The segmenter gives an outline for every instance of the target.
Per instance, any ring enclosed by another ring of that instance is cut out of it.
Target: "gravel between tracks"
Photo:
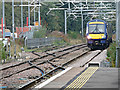
[[[0,82],[2,85],[7,86],[9,87],[7,88],[13,88],[26,83],[30,81],[35,79],[36,78],[40,77],[42,75],[40,71],[41,70],[39,70],[36,68],[32,68],[28,70],[27,70],[11,76],[7,78],[2,79]],[[64,63],[68,60],[77,55],[78,55],[83,52],[82,48],[81,50],[79,50],[72,52],[72,50],[71,48],[70,50],[62,52],[58,52],[52,55],[50,55],[41,59],[36,60],[36,62],[31,62],[33,66],[34,65],[35,65],[41,62],[46,61],[48,60],[56,57],[63,54],[64,53],[70,52],[72,53],[69,53],[69,54],[59,58],[54,59],[52,62],[54,64],[59,66],[63,63]],[[1,74],[2,72],[2,76],[8,75],[12,73],[14,73],[25,68],[29,66],[30,68],[30,64],[28,63],[24,64],[23,63],[20,67],[16,67],[8,69],[5,71],[4,72],[0,71]],[[54,68],[51,64],[47,63],[43,63],[45,64],[38,65],[37,67],[45,71],[46,72],[47,72],[53,69]],[[66,48],[62,49],[64,48],[52,51],[47,52],[50,54],[57,51],[63,50]],[[30,53],[29,56],[30,54],[30,58],[38,58],[39,56],[37,56]],[[40,55],[40,56],[47,55],[44,51],[44,53],[38,53],[38,52],[36,53]],[[9,65],[13,65],[17,63],[15,62],[11,64],[8,64]],[[73,50],[77,49],[77,48],[76,46]],[[1,66],[6,66],[7,64],[4,65]],[[30,61],[28,60],[26,59],[26,61]]]

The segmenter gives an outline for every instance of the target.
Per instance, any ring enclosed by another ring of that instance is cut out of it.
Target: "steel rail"
[[[0,69],[0,71],[10,68],[11,68],[24,64],[25,64],[29,61],[23,61],[25,62],[22,62],[12,65],[5,67]],[[84,45],[86,44],[79,44],[81,45],[76,45],[69,47],[64,50],[58,50],[58,51],[53,53],[53,54],[58,52],[62,52],[70,49],[78,46]],[[29,60],[32,62],[33,61],[37,61],[35,60],[41,59],[45,57],[50,56],[48,54],[43,56],[41,56],[38,54],[35,55],[39,56],[39,58],[36,58],[32,60]],[[34,53],[32,54],[35,54],[35,52],[33,50]]]
[[[89,52],[90,51],[86,51],[84,52],[76,57],[75,57],[61,65],[62,66],[59,66],[53,69],[41,77],[40,77],[37,79],[30,82],[28,82],[28,83],[18,87],[18,90],[21,90],[29,88],[34,85],[37,83],[35,82],[40,82],[42,78],[43,80],[44,76],[46,76],[51,73],[59,69],[62,69],[63,71],[63,67],[69,63],[75,60]],[[85,46],[84,48],[86,48]],[[76,50],[78,50],[77,48]]]
[[[33,81],[21,86],[20,86],[18,90],[27,89],[36,84],[36,82],[40,82],[42,78],[43,79],[45,75],[46,77],[46,75],[51,73],[55,71],[56,70],[58,70],[58,67],[54,69],[49,72],[42,77],[38,78],[39,79],[33,80]],[[86,51],[79,55],[75,57],[61,65],[61,67],[63,67],[75,60],[88,53],[90,50],[88,51]],[[82,67],[83,67],[91,61],[101,53],[104,51],[102,50],[99,52],[90,59],[89,61],[82,65]],[[81,67],[81,66],[80,65],[80,67]]]
[[[86,45],[82,45],[84,46],[80,45],[82,47],[76,48],[78,49],[73,50],[70,52],[68,51],[62,54],[57,56],[45,61],[39,62],[41,63],[36,64],[36,66],[39,65],[43,64],[47,62],[49,62],[57,58],[59,58],[70,53],[85,47],[88,47]],[[28,66],[28,67],[13,73],[0,78],[1,79],[6,78],[18,73],[22,72],[26,70],[28,70],[32,68],[34,68],[34,66]],[[65,51],[73,48],[79,46],[79,45],[76,45],[62,50],[63,51]],[[40,58],[36,58],[33,60],[29,60],[29,62],[33,62],[44,57],[45,56],[41,57],[39,54]],[[52,64],[50,65],[55,66],[59,67],[59,66]],[[28,63],[28,61],[27,61],[23,64]],[[63,68],[61,67],[61,69],[65,69]],[[57,51],[60,52],[62,51]],[[17,66],[19,65],[14,65]],[[12,67],[14,67],[13,65]],[[36,55],[37,55],[37,54],[36,53]]]
[[[104,51],[102,50],[99,52],[91,58],[85,63],[81,66],[79,67],[84,67],[86,65],[96,57]]]

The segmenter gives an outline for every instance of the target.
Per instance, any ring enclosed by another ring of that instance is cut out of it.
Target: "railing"
[[[55,41],[61,41],[62,39],[63,38],[50,37],[46,38],[37,38],[29,39],[25,40],[25,44],[27,47],[28,48],[38,48],[42,46],[52,45]]]

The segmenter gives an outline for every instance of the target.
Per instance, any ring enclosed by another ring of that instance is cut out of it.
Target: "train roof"
[[[102,22],[106,23],[106,21],[98,19],[95,19],[90,21],[87,23],[94,22]]]

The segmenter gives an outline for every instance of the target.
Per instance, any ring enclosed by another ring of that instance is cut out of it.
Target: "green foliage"
[[[1,14],[2,10],[2,2],[0,0],[0,19],[1,21],[2,16],[2,12]],[[0,22],[0,23],[1,23],[2,22]]]
[[[0,60],[4,59],[2,60],[6,59],[6,55],[5,48],[3,48],[3,44],[1,40],[0,43]]]
[[[6,59],[6,53],[4,48],[3,47],[2,54],[2,58],[3,60]]]
[[[49,8],[55,8],[59,7],[54,4],[59,4],[59,2],[45,2],[46,5],[42,5],[41,8],[40,12],[41,16],[41,22],[42,26],[45,26],[46,27],[48,31],[60,31],[64,32],[64,10],[56,10],[52,11],[47,15],[48,10],[49,12]],[[75,18],[71,16],[71,18],[70,16],[67,20],[67,28],[68,32],[70,30],[74,32],[74,31],[76,32],[80,32],[82,30],[81,23],[81,18],[79,18],[73,19]],[[12,33],[12,3],[10,2],[5,2],[5,18],[6,26],[8,26],[10,27],[6,27],[11,30]],[[19,27],[21,24],[21,8],[19,7],[15,7],[14,10],[15,18],[14,22],[15,20],[15,27]],[[25,27],[26,25],[26,17],[28,17],[28,7],[24,7],[23,10],[23,21]],[[91,19],[91,16],[85,18],[84,16],[84,22],[83,29],[84,27],[84,32],[85,34],[86,26],[87,22]],[[31,25],[33,25],[34,19],[34,13],[32,12],[30,12],[30,18],[31,16],[30,21]],[[115,22],[113,22],[112,25],[113,30],[115,30]],[[21,3],[19,2],[15,2],[15,5],[19,5]],[[36,12],[36,21],[38,21],[38,15]],[[0,9],[2,12],[2,2],[0,5]],[[1,11],[0,18],[1,20],[2,14],[2,13]],[[38,9],[38,8],[35,9],[37,13]],[[24,1],[24,4],[28,4],[27,2],[25,3]],[[99,18],[98,16],[97,19]]]
[[[43,27],[39,30],[34,32],[33,37],[36,38],[44,38],[46,35],[46,29],[47,28]]]
[[[2,58],[2,41],[0,41],[0,61]]]
[[[107,59],[111,62],[112,67],[115,67],[116,54],[116,43],[112,43],[108,49],[107,50],[107,57],[108,55]]]
[[[73,18],[71,19],[72,18],[68,18],[68,28],[67,26],[68,30],[79,32],[81,29],[82,31],[81,24],[81,18],[78,18],[74,20]]]
[[[10,29],[12,33],[12,2],[5,2],[5,24],[6,24],[6,28]],[[14,8],[14,23],[15,23],[15,28],[18,27],[21,25],[21,8],[20,7],[16,7]],[[24,23],[24,25],[26,25],[26,17],[28,17],[28,7],[25,7],[23,8],[23,23]],[[33,24],[33,15],[32,12],[30,12],[31,13],[31,24]],[[21,3],[20,2],[16,2],[14,3],[15,5],[20,5]],[[2,8],[2,5],[0,4],[0,10]],[[29,4],[24,2],[23,4]],[[0,16],[0,21],[2,16]],[[1,13],[0,15],[2,15],[2,12]],[[2,11],[2,10],[1,10]]]
[[[69,37],[73,39],[75,39],[79,38],[80,34],[79,32],[71,31],[69,31],[68,34]]]
[[[62,10],[52,11],[47,15],[48,10],[49,12],[49,8],[53,8],[58,7],[54,5],[58,2],[46,2],[45,4],[47,5],[42,5],[40,12],[41,10],[41,22],[42,26],[44,26],[48,29],[46,30],[53,31],[60,31],[64,32],[64,11]],[[6,26],[10,26],[8,27],[7,28],[11,30],[12,30],[12,3],[10,2],[6,2],[5,5],[5,13],[6,11],[5,16]],[[81,29],[81,20],[80,18],[76,19],[79,21],[73,20],[69,20],[68,18],[67,22],[68,21],[67,29],[69,30],[76,31],[80,31]],[[19,7],[15,7],[14,10],[15,18],[14,22],[15,20],[15,27],[19,27],[21,23],[21,8]],[[24,7],[23,10],[23,21],[25,27],[26,24],[26,17],[28,17],[28,7]],[[34,13],[32,12],[30,12],[30,18],[31,16],[30,20],[31,25],[33,25]],[[38,15],[36,12],[36,21],[38,21]],[[16,5],[18,5],[21,3],[19,2],[15,2]],[[36,10],[37,11],[38,11],[37,7]],[[0,15],[2,15],[1,13]]]
[[[42,25],[45,26],[46,26],[47,30],[53,31],[57,30],[58,31],[64,31],[64,13],[65,12],[61,11],[56,10],[58,11],[53,11],[51,12],[47,15],[48,10],[49,12],[49,8],[56,7],[55,4],[55,2],[46,2],[47,6],[42,6],[41,9],[41,15]]]

